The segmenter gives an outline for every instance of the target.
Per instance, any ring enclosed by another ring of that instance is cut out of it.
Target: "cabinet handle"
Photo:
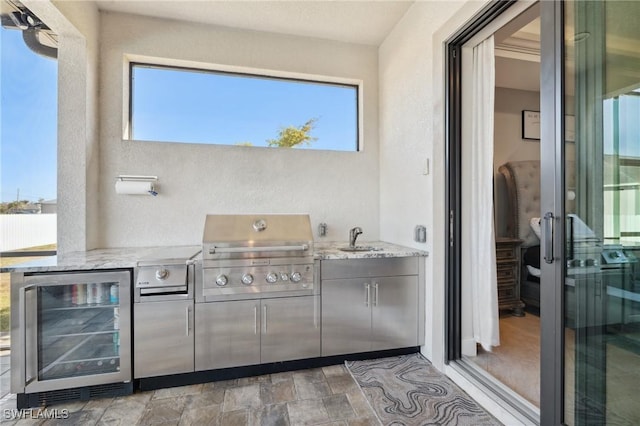
[[[364,284],[365,288],[365,306],[367,306],[368,308],[370,301],[370,286],[369,282]]]
[[[263,307],[263,323],[264,334],[267,334],[267,307],[265,304]]]
[[[186,309],[186,336],[189,336],[190,332],[190,306],[187,306]]]
[[[319,297],[314,297],[314,326],[315,328],[319,328],[319,324],[321,308],[320,306],[321,304],[321,298]]]
[[[378,282],[374,283],[374,295],[373,306],[377,306],[378,304]]]
[[[258,309],[257,305],[254,305],[254,334],[258,335],[258,315],[257,311]]]

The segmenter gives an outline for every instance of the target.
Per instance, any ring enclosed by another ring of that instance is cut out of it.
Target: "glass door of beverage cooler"
[[[130,318],[130,271],[117,271],[113,272],[37,275],[24,277],[24,282],[19,291],[22,329],[21,334],[24,364],[24,392],[28,393],[120,382],[131,381]]]

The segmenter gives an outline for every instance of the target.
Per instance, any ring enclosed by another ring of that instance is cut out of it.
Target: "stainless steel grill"
[[[308,215],[208,215],[205,222],[203,238],[203,246],[202,283],[197,283],[196,300],[200,302],[223,300],[314,294],[313,239]]]

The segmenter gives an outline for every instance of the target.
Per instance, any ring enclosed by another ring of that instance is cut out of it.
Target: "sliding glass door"
[[[588,424],[640,424],[640,288],[640,106],[640,3],[624,1],[567,1],[542,3],[542,151],[543,189],[542,194],[543,236],[542,341],[541,424],[583,425]]]
[[[540,335],[540,425],[640,425],[640,23],[640,1],[601,0],[597,1],[540,1],[541,34],[540,145],[540,212],[541,222]],[[450,233],[447,248],[449,324],[447,355],[449,360],[456,361],[462,358],[461,224],[462,210],[462,145],[464,121],[462,101],[464,46],[511,6],[522,2],[494,2],[476,20],[468,24],[448,43],[448,143],[447,207]]]

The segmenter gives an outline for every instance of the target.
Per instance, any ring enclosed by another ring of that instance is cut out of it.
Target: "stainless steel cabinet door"
[[[196,329],[195,360],[195,371],[259,364],[260,360],[260,300],[247,300],[245,301],[238,301],[203,303],[195,304]]]
[[[149,377],[190,372],[194,371],[194,301],[180,301],[171,301],[140,303],[134,303],[134,378]]]
[[[262,334],[261,339],[261,362],[266,363],[317,357],[320,356],[320,309],[318,296],[304,296],[300,297],[291,297],[262,300],[261,313]]]
[[[322,295],[322,356],[327,356],[351,353],[365,352],[371,350],[371,279],[349,279],[323,280],[321,289]]]
[[[371,350],[383,350],[387,349],[409,347],[418,345],[418,276],[400,276],[396,277],[371,278],[372,310],[372,341]]]

